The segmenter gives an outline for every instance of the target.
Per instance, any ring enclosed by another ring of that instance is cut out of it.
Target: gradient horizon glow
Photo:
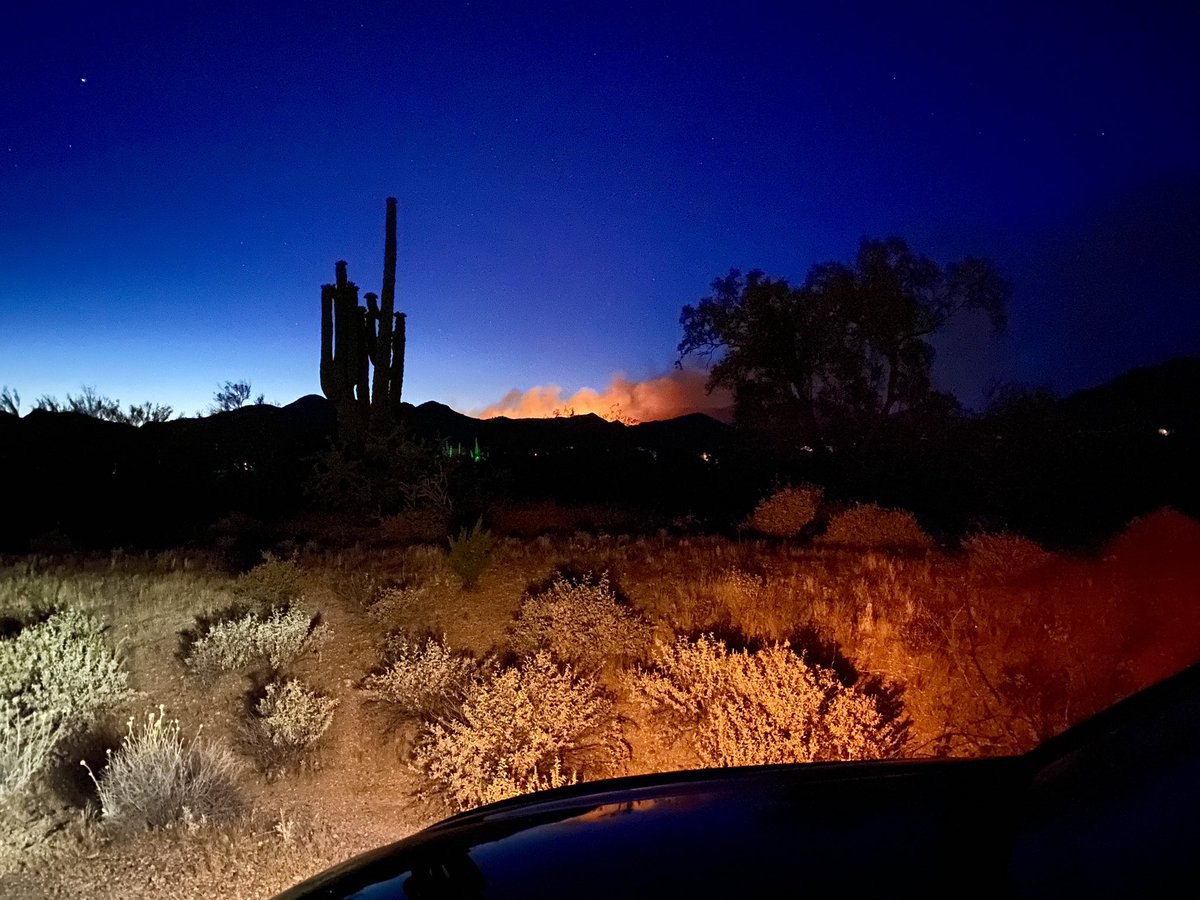
[[[26,411],[38,395],[76,393],[86,384],[127,404],[155,400],[190,414],[208,406],[222,381],[244,379],[276,403],[318,392],[319,291],[341,258],[362,290],[379,290],[385,196],[399,197],[398,307],[409,315],[405,400],[437,400],[471,413],[546,397],[565,403],[590,388],[606,403],[615,384],[655,411],[675,357],[679,311],[732,266],[802,281],[812,263],[852,259],[860,237],[898,235],[942,264],[971,254],[992,258],[1015,286],[1008,337],[991,340],[980,323],[963,323],[941,342],[936,379],[974,406],[991,377],[1076,389],[1175,355],[1200,353],[1200,251],[1200,66],[1193,51],[1199,12],[1183,4],[1100,5],[865,4],[803,10],[801,4],[640,4],[583,11],[570,4],[251,3],[64,3],[9,10],[0,48],[0,383],[20,391]]]

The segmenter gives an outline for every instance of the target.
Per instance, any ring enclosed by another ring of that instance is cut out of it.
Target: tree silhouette
[[[119,401],[99,393],[94,387],[85,385],[78,396],[67,394],[65,403],[52,395],[42,395],[34,402],[34,408],[51,412],[72,412],[107,421],[138,426],[170,420],[174,412],[171,406],[147,401],[138,405],[131,404],[124,410]]]
[[[6,384],[0,391],[0,411],[19,416],[21,403],[20,394],[14,389],[9,389]]]
[[[214,394],[214,403],[213,412],[229,411],[240,408],[249,398],[251,393],[250,382],[244,381],[231,382],[226,380],[223,387]]]
[[[684,335],[678,347],[680,362],[692,353],[704,357],[711,365],[707,389],[723,386],[733,391],[737,422],[770,431],[801,431],[808,435],[835,432],[864,437],[898,414],[918,412],[936,398],[931,378],[934,349],[930,339],[956,315],[974,309],[988,314],[996,331],[1003,331],[1010,288],[989,261],[971,258],[943,267],[912,251],[902,239],[864,240],[853,265],[831,262],[814,266],[802,286],[753,271],[744,276],[736,269],[712,282],[713,294],[683,308],[680,319]]]

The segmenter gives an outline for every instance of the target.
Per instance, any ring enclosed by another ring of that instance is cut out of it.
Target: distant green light
[[[472,448],[466,449],[460,444],[451,444],[447,441],[443,442],[442,448],[442,452],[445,457],[449,459],[453,459],[457,457],[466,457],[475,463],[479,463],[486,459],[486,453],[482,449],[476,437]]]

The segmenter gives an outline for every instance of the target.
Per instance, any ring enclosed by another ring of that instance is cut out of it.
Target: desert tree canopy
[[[996,332],[1004,329],[1010,286],[987,260],[970,258],[943,267],[912,250],[902,238],[863,239],[853,265],[834,262],[814,265],[803,284],[793,285],[755,270],[744,275],[736,268],[713,282],[711,295],[683,308],[680,320],[684,335],[678,347],[680,361],[694,353],[710,363],[708,390],[723,386],[733,393],[738,423],[775,430],[792,429],[808,434],[840,430],[863,433],[900,414],[914,413],[938,399],[931,378],[934,350],[931,340],[954,316],[974,309],[988,315]]]

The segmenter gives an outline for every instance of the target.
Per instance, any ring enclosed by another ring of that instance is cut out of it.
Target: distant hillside
[[[403,423],[413,434],[428,440],[444,441],[470,449],[477,441],[487,453],[504,457],[568,449],[596,451],[620,451],[640,448],[662,452],[693,453],[716,453],[727,449],[736,438],[736,429],[704,414],[695,413],[664,421],[655,421],[629,426],[590,414],[565,417],[513,419],[505,417],[478,419],[459,413],[440,403],[430,401],[415,407],[404,403]]]
[[[1099,386],[1081,390],[1062,400],[1060,406],[1065,418],[1077,426],[1097,431],[1156,433],[1162,428],[1174,435],[1196,437],[1200,432],[1200,358],[1186,357],[1172,360],[1159,365],[1132,369]]]
[[[282,408],[258,404],[202,418],[187,418],[137,427],[104,421],[78,413],[35,410],[22,417],[0,416],[0,469],[8,474],[3,515],[0,519],[0,549],[21,549],[40,536],[54,536],[51,545],[64,539],[77,546],[162,546],[188,539],[213,520],[234,511],[262,517],[298,507],[303,501],[301,486],[311,469],[310,456],[326,448],[334,434],[335,419],[331,405],[323,397],[307,396]]]
[[[952,535],[970,527],[1011,528],[1060,545],[1091,546],[1135,516],[1166,504],[1192,514],[1200,513],[1200,482],[1195,473],[1200,445],[1200,360],[1191,357],[1133,371],[1060,400],[1040,399],[993,417],[964,420],[934,435],[896,433],[894,439],[783,458],[772,454],[756,437],[701,413],[629,426],[589,415],[544,419],[475,419],[435,402],[403,406],[402,425],[409,435],[471,462],[455,469],[456,515],[473,517],[497,504],[547,500],[566,505],[595,505],[635,509],[645,522],[699,521],[727,528],[776,485],[799,481],[819,482],[836,502],[870,501],[914,510],[933,530]],[[312,508],[306,489],[316,455],[331,448],[336,437],[336,415],[329,401],[312,394],[284,407],[255,405],[219,414],[134,427],[67,412],[34,411],[22,417],[0,413],[0,468],[6,478],[0,528],[0,550],[23,551],[37,546],[168,546],[209,534],[212,524],[233,514],[266,523]]]

